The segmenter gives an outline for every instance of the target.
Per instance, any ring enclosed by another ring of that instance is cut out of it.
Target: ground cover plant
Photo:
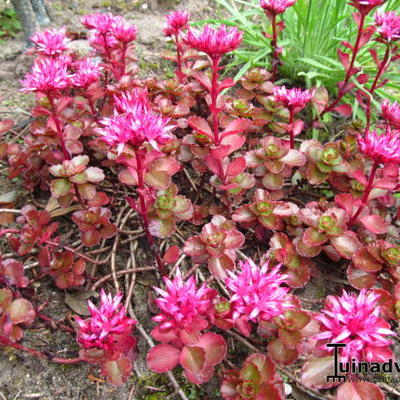
[[[0,120],[0,155],[10,178],[19,178],[33,197],[19,209],[1,208],[0,212],[18,216],[0,229],[4,247],[0,260],[0,345],[60,364],[90,363],[109,383],[120,386],[132,376],[139,335],[150,345],[146,355],[148,369],[168,376],[178,397],[188,399],[176,378],[177,374],[197,386],[216,378],[220,380],[220,397],[229,400],[252,399],[282,399],[290,396],[287,380],[315,399],[375,399],[399,394],[396,388],[353,371],[346,372],[347,382],[327,382],[334,369],[333,343],[347,344],[339,357],[342,362],[382,363],[394,358],[393,346],[400,312],[400,261],[398,204],[400,151],[400,104],[386,100],[378,104],[375,91],[388,83],[385,73],[397,59],[400,34],[400,16],[392,11],[376,11],[385,0],[352,0],[350,4],[357,33],[354,42],[343,42],[337,52],[343,71],[336,94],[330,96],[325,87],[292,87],[278,84],[282,62],[279,35],[285,27],[280,16],[297,2],[293,0],[261,0],[259,7],[272,22],[272,34],[265,45],[271,45],[271,71],[260,67],[250,70],[237,82],[223,75],[225,56],[239,48],[244,34],[235,27],[207,25],[201,29],[189,27],[190,13],[180,10],[167,15],[164,34],[176,48],[163,54],[176,68],[175,79],[140,78],[134,50],[138,30],[121,17],[110,14],[92,14],[82,17],[92,51],[87,56],[71,50],[65,28],[37,32],[32,38],[32,69],[21,82],[22,91],[36,94],[29,134],[15,141],[12,120]],[[88,301],[88,314],[54,321],[46,313],[46,305],[37,301],[35,283],[50,276],[57,288],[71,292],[83,287],[100,293],[97,303]],[[24,332],[40,320],[75,336],[78,349],[70,359],[24,345]],[[132,309],[136,275],[151,271],[157,281],[147,299],[153,326],[149,334]],[[347,289],[310,302],[301,295],[313,277],[333,279],[337,274]],[[327,141],[306,138],[308,131],[324,132],[326,114],[342,125],[341,133]],[[368,42],[375,44],[370,59],[378,68],[369,76],[356,61]],[[129,246],[132,258],[127,267],[118,264],[116,254],[121,245]],[[349,96],[363,110],[365,122],[353,120]],[[145,257],[135,263],[133,244],[144,249]],[[235,352],[235,343],[245,348],[244,356]]]

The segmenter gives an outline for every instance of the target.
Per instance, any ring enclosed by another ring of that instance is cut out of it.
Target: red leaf
[[[283,345],[280,339],[272,339],[268,344],[268,350],[271,357],[276,363],[286,365],[292,364],[298,357],[298,352],[294,349],[290,349]]]
[[[383,234],[388,232],[389,226],[383,219],[383,218],[378,215],[365,215],[367,216],[360,217],[359,220],[364,226],[367,229],[372,232],[376,234]]]
[[[376,282],[376,273],[369,273],[360,269],[355,268],[351,263],[347,270],[347,277],[351,285],[358,290],[371,288]]]
[[[201,336],[199,340],[196,345],[203,349],[205,353],[205,361],[207,365],[211,365],[213,366],[220,363],[225,358],[227,350],[227,345],[224,338],[222,336],[212,332],[207,332]]]
[[[346,117],[350,117],[352,114],[352,109],[351,105],[347,104],[341,104],[343,105],[339,105],[333,108],[333,110]]]
[[[219,83],[219,87],[220,91],[221,91],[227,88],[233,87],[235,85],[235,81],[231,78],[226,78],[221,82]]]
[[[376,384],[369,382],[346,382],[338,387],[336,396],[336,400],[384,400],[385,398],[384,394],[380,388]]]
[[[195,346],[184,346],[181,352],[179,359],[180,363],[185,370],[188,370],[195,374],[200,373],[205,366],[205,351],[201,347]]]
[[[206,74],[199,72],[196,72],[192,73],[192,75],[193,79],[194,78],[210,92],[211,90],[211,83],[210,79]]]
[[[357,81],[361,84],[364,84],[368,82],[369,78],[369,75],[367,74],[361,74],[357,77]]]
[[[193,116],[188,119],[188,123],[191,128],[211,138],[212,139],[214,139],[214,136],[208,122],[203,118],[197,116]]]
[[[180,250],[178,246],[174,245],[168,248],[164,255],[163,260],[165,263],[170,264],[176,263],[178,261],[180,254]]]
[[[245,170],[246,166],[246,162],[244,157],[238,157],[233,160],[228,167],[227,170],[226,174],[229,176],[236,176],[240,174]]]
[[[176,367],[179,361],[180,350],[174,347],[169,344],[159,344],[152,348],[147,355],[146,359],[148,368],[155,372],[162,373],[169,371]]]
[[[343,50],[338,49],[337,52],[338,55],[341,62],[344,67],[345,70],[347,71],[349,67],[349,54],[342,51]]]
[[[9,131],[14,125],[14,121],[10,119],[5,119],[1,121],[0,122],[0,135],[4,133]]]
[[[328,382],[326,377],[334,374],[334,356],[327,356],[325,357],[317,358],[313,358],[306,362],[302,368],[302,372],[301,381],[306,387],[322,389],[328,388],[336,385],[336,383]],[[352,397],[348,397],[346,400],[352,399]]]
[[[363,31],[361,37],[359,48],[361,48],[370,41],[370,40],[372,36],[375,32],[375,27],[371,25],[371,26],[366,27]]]
[[[222,133],[220,137],[221,139],[226,137],[232,135],[240,133],[244,131],[250,126],[250,122],[246,119],[236,119],[231,122],[228,125]]]

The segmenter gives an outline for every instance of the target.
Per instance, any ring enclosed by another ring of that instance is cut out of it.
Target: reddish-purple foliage
[[[260,4],[271,24],[272,34],[263,33],[271,42],[271,69],[253,68],[237,81],[221,77],[226,54],[239,48],[243,34],[235,27],[204,27],[201,32],[189,27],[189,12],[180,10],[167,15],[164,33],[177,49],[162,55],[176,65],[176,78],[139,78],[134,49],[138,29],[120,16],[96,13],[82,18],[92,50],[86,57],[73,50],[66,29],[42,31],[33,36],[33,68],[22,82],[23,91],[34,93],[36,101],[28,128],[14,140],[14,123],[7,119],[0,121],[0,160],[8,165],[9,178],[20,178],[38,209],[30,205],[14,211],[21,214],[13,220],[14,198],[1,204],[0,215],[15,224],[0,230],[11,246],[0,258],[0,344],[66,364],[85,361],[100,367],[102,375],[115,384],[123,384],[132,373],[136,342],[131,333],[136,322],[127,316],[120,292],[114,298],[101,290],[99,307],[89,304],[90,318],[77,318],[77,339],[81,349],[79,357],[65,360],[21,345],[22,329],[38,318],[54,327],[72,331],[69,320],[54,321],[42,313],[41,286],[35,283],[49,274],[57,287],[68,291],[89,282],[93,290],[113,280],[117,293],[123,278],[130,289],[126,305],[135,300],[134,284],[142,270],[151,275],[156,267],[163,278],[148,296],[148,307],[156,324],[151,333],[158,342],[147,354],[148,368],[161,374],[181,365],[188,380],[196,384],[208,382],[226,357],[230,360],[227,337],[250,336],[250,349],[261,345],[268,354],[251,354],[238,370],[223,370],[222,395],[227,400],[284,398],[278,365],[302,364],[302,384],[318,390],[335,386],[325,381],[334,356],[324,347],[328,341],[348,343],[344,359],[383,361],[393,356],[388,337],[393,336],[389,320],[397,321],[400,314],[400,269],[398,200],[400,155],[400,105],[384,100],[376,117],[374,97],[387,82],[389,67],[398,58],[399,16],[393,12],[375,14],[376,27],[368,25],[369,13],[384,1],[354,0],[355,43],[342,42],[338,54],[345,73],[332,100],[326,89],[275,86],[280,74],[282,48],[277,43],[285,25],[281,15],[295,0],[261,0]],[[362,292],[328,297],[321,313],[312,312],[291,290],[304,287],[310,279],[330,279],[334,275]],[[318,131],[332,111],[347,119],[331,140]],[[369,51],[377,72],[363,71],[356,57],[372,41]],[[357,385],[342,385],[337,392],[338,400],[356,396],[368,400]],[[351,121],[354,98],[366,119]],[[381,390],[370,383],[363,388],[381,400]],[[237,263],[238,256],[249,261]]]

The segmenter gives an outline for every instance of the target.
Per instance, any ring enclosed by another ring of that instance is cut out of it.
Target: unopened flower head
[[[291,7],[295,4],[297,0],[260,0],[260,6],[270,15],[277,15],[285,12],[287,8]]]
[[[249,260],[241,264],[241,271],[236,274],[228,270],[230,277],[225,280],[227,287],[233,294],[230,299],[233,309],[233,315],[235,319],[244,316],[253,321],[261,320],[268,321],[288,310],[294,308],[288,296],[289,288],[281,285],[286,283],[287,276],[280,273],[279,270],[281,265],[276,266],[270,271],[268,271],[269,266],[266,262],[260,269],[253,261]]]
[[[349,4],[356,8],[361,14],[366,15],[373,9],[383,4],[385,0],[350,0]]]
[[[359,135],[357,139],[360,151],[366,156],[378,163],[393,163],[400,164],[400,135],[396,132],[391,132],[390,130],[379,135],[376,131],[369,131],[363,136]]]
[[[400,16],[394,12],[390,12],[382,13],[377,12],[375,15],[375,25],[378,33],[385,41],[390,42],[398,40],[400,37]]]
[[[386,120],[386,122],[394,128],[396,129],[400,129],[400,105],[396,102],[395,102],[391,104],[386,98],[382,103],[381,108],[382,113],[382,117]]]
[[[189,12],[185,10],[181,11],[177,10],[165,16],[166,20],[167,27],[163,31],[164,36],[172,36],[177,34],[188,27],[188,24],[190,16]]]
[[[314,95],[314,90],[302,90],[298,88],[287,89],[285,86],[274,86],[272,90],[275,101],[282,103],[286,107],[293,110],[294,112],[298,112],[305,107],[310,100],[311,100]]]
[[[63,57],[59,57],[57,58],[40,58],[33,64],[31,72],[26,75],[25,79],[21,81],[22,87],[22,91],[29,92],[38,92],[47,93],[53,91],[65,89],[70,83],[71,76],[68,72],[68,59]]]
[[[152,319],[160,324],[159,327],[161,330],[182,329],[193,331],[200,326],[208,326],[204,323],[208,314],[213,307],[213,299],[216,295],[215,291],[209,288],[204,284],[197,289],[195,280],[193,276],[184,281],[178,267],[175,277],[171,280],[165,277],[164,280],[166,286],[165,290],[158,288],[154,288],[160,297],[156,299],[156,303],[162,312]],[[202,324],[198,323],[203,320]]]
[[[206,25],[201,33],[190,29],[189,28],[186,38],[186,42],[192,47],[197,50],[205,53],[212,59],[217,59],[230,52],[238,48],[242,39],[243,33],[238,31],[236,27],[227,28],[225,25],[221,25],[218,29],[213,29],[210,25]]]
[[[323,343],[343,343],[347,346],[340,350],[342,362],[351,362],[353,358],[358,361],[377,362],[385,362],[390,354],[390,348],[391,342],[387,337],[396,334],[390,330],[390,324],[386,321],[379,317],[380,308],[377,302],[380,295],[372,291],[367,292],[364,288],[358,295],[353,294],[349,294],[344,291],[341,297],[335,296],[328,296],[325,302],[325,307],[316,318],[321,323],[321,332],[314,336]]]
[[[125,101],[121,100],[112,118],[104,118],[100,123],[105,127],[99,131],[103,140],[111,146],[117,146],[119,155],[122,151],[124,144],[128,143],[133,146],[139,146],[146,142],[150,143],[158,151],[158,144],[163,144],[171,138],[170,132],[173,127],[168,125],[169,120],[154,112],[149,107],[145,91],[141,90],[132,95],[132,98]],[[118,109],[122,111],[126,107],[122,114],[118,112]]]
[[[72,78],[73,85],[77,87],[86,88],[90,85],[98,80],[100,76],[100,68],[99,64],[90,59],[86,58],[75,62],[74,66],[75,68],[75,73]]]
[[[66,36],[66,32],[64,27],[60,29],[47,30],[40,32],[35,33],[31,38],[31,40],[35,45],[35,53],[45,56],[53,57],[61,55],[68,47],[68,43],[69,41]]]
[[[100,304],[97,309],[89,300],[88,305],[91,317],[84,320],[76,316],[76,321],[79,327],[79,331],[77,337],[78,342],[82,344],[84,348],[100,348],[107,351],[112,351],[115,341],[115,335],[130,335],[133,327],[137,322],[126,316],[126,309],[121,305],[122,294],[118,294],[114,297],[110,294],[106,294],[103,289],[100,294]]]

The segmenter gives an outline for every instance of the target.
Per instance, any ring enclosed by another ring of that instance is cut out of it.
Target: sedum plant
[[[18,210],[2,208],[0,212],[18,215],[6,226],[1,226],[0,287],[0,344],[48,361],[65,364],[90,363],[112,384],[123,385],[133,373],[139,331],[151,348],[140,347],[151,371],[167,374],[182,400],[188,399],[174,375],[182,370],[184,378],[197,385],[219,379],[223,399],[283,399],[287,394],[283,379],[318,398],[335,395],[338,400],[353,398],[355,392],[360,400],[383,399],[386,393],[374,382],[327,382],[326,376],[334,366],[333,350],[327,343],[346,343],[341,359],[362,362],[382,362],[394,356],[393,341],[400,315],[399,226],[400,105],[389,100],[376,105],[375,92],[389,84],[385,72],[396,59],[400,28],[397,13],[378,10],[382,0],[352,0],[357,35],[354,41],[343,41],[337,53],[345,75],[337,79],[337,93],[329,98],[327,88],[284,86],[279,79],[285,63],[285,17],[298,3],[286,0],[262,0],[258,11],[273,22],[272,36],[263,36],[274,63],[271,71],[258,67],[247,72],[237,81],[222,75],[227,55],[238,50],[244,35],[236,27],[208,25],[201,30],[189,26],[189,13],[183,10],[167,15],[164,33],[176,46],[175,53],[165,55],[177,69],[174,79],[139,75],[133,48],[138,29],[120,16],[96,13],[82,18],[92,51],[85,57],[71,50],[65,29],[41,31],[33,37],[33,67],[22,82],[22,90],[36,95],[28,132],[15,140],[12,120],[0,120],[0,159],[11,180],[18,177],[31,196]],[[97,306],[90,299],[87,316],[55,320],[46,315],[47,304],[40,303],[43,277],[66,292],[101,288]],[[24,330],[35,327],[39,320],[75,336],[79,347],[75,357],[67,358],[24,345]],[[147,307],[153,318],[135,317],[136,278],[146,271],[156,283],[149,290]],[[326,115],[340,117],[344,129],[327,143],[314,134],[327,122]],[[308,285],[319,278],[328,283],[320,300],[303,298]],[[378,69],[373,75],[363,70],[358,58],[373,44],[370,54]],[[365,114],[364,122],[351,119],[348,100],[356,101]],[[346,292],[334,293],[333,283],[347,284]],[[368,22],[374,14],[375,27]]]

